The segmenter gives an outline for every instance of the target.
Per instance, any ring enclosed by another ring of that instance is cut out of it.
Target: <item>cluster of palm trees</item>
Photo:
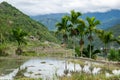
[[[106,32],[103,30],[97,29],[96,26],[99,25],[100,25],[100,21],[98,19],[97,21],[95,17],[87,17],[86,20],[84,20],[81,18],[80,18],[82,14],[80,12],[76,12],[73,10],[72,10],[70,15],[66,15],[62,17],[61,22],[58,22],[56,25],[57,29],[57,33],[61,33],[63,36],[63,42],[66,44],[68,40],[69,37],[73,38],[74,37],[80,38],[79,39],[80,50],[81,58],[83,53],[84,48],[85,38],[87,36],[89,43],[89,49],[90,47],[89,54],[89,58],[91,58],[92,53],[91,49],[92,51],[92,43],[94,39],[93,40],[93,35],[97,34],[101,41],[105,44],[105,50],[107,55],[107,47],[108,43],[112,42],[113,41],[117,41],[119,44],[120,40],[114,38],[113,34],[111,33],[113,32]]]

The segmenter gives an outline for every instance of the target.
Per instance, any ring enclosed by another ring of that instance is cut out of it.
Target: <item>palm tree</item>
[[[91,54],[92,52],[91,57],[93,59],[97,59],[97,54],[101,52],[100,50],[96,49],[95,50],[93,44],[91,47]],[[90,45],[87,46],[87,47],[83,49],[83,53],[84,57],[90,58],[89,57],[90,53],[89,55],[90,47]]]
[[[70,36],[74,36],[77,35],[77,27],[79,19],[79,18],[81,15],[81,13],[80,12],[76,12],[73,10],[72,9],[70,16],[68,16],[70,24],[69,28],[68,28],[70,32]]]
[[[57,31],[57,33],[62,33],[63,37],[63,43],[67,43],[66,42],[68,38],[68,33],[67,35],[68,29],[68,16],[63,16],[61,22],[56,23]]]
[[[110,42],[116,41],[116,40],[113,35],[113,33],[109,31],[107,32],[106,32],[102,30],[98,32],[98,36],[100,39],[104,44],[105,48],[104,47],[105,56],[105,60],[107,57],[107,47]]]
[[[70,27],[69,25],[68,29],[70,33],[70,37],[72,37],[74,47],[73,45],[73,49],[75,49],[75,36],[79,35],[78,34],[78,29],[77,29],[79,18],[81,15],[81,13],[80,12],[76,12],[73,10],[72,9],[70,16],[69,17],[69,21]]]
[[[114,40],[120,45],[120,36],[117,36],[119,37]]]
[[[82,58],[82,54],[84,46],[84,40],[83,39],[85,35],[86,31],[86,27],[85,23],[81,18],[78,22],[78,27],[77,25],[78,33],[79,37],[80,35],[80,42],[79,40],[80,48],[81,56]]]
[[[61,33],[63,37],[63,43],[61,44],[65,45],[62,47],[66,47],[67,39],[68,41],[68,25],[69,27],[68,22],[68,16],[63,16],[60,23],[59,21],[56,25],[57,29],[57,33]],[[65,71],[64,71],[67,75],[68,72],[67,67],[67,63],[65,59]],[[66,52],[66,56],[67,58],[67,54]]]
[[[91,47],[93,39],[93,32],[95,32],[96,28],[96,26],[100,24],[100,21],[95,19],[95,17],[89,18],[91,17],[87,17],[86,19],[88,23],[87,32],[89,36],[88,35],[88,39],[90,43],[90,54],[89,58],[91,58]]]
[[[21,46],[23,44],[27,44],[25,37],[25,36],[29,35],[21,29],[20,28],[16,28],[12,30],[14,40],[16,40],[18,44],[18,47],[16,51],[16,54],[21,55],[22,51]]]

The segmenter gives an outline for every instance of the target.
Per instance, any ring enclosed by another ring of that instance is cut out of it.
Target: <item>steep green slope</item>
[[[118,24],[106,30],[108,31],[112,31],[114,33],[115,37],[116,37],[120,36],[120,24]]]
[[[0,33],[2,33],[5,38],[8,39],[8,36],[9,38],[11,34],[11,30],[16,27],[20,27],[24,30],[29,33],[30,36],[35,36],[36,38],[40,38],[39,39],[44,41],[45,40],[50,41],[54,41],[54,42],[58,40],[52,35],[50,33],[46,27],[40,23],[37,22],[33,20],[28,16],[24,14],[17,9],[6,2],[2,2],[1,4],[0,2]]]
[[[109,31],[113,32],[115,38],[119,38],[117,37],[120,36],[120,24],[116,24],[116,25],[111,27],[111,28],[106,29],[105,31]],[[94,42],[95,46],[99,48],[102,47],[103,47],[103,43],[101,42],[99,38],[95,37],[93,38],[95,38]],[[111,45],[115,47],[119,47],[120,45],[114,42],[110,44],[109,43],[109,48]]]

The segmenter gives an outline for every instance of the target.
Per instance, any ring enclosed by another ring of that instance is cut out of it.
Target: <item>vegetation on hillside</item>
[[[112,33],[116,36],[120,36],[120,24],[115,24],[117,25],[110,27],[112,28],[107,29],[107,31],[109,31],[114,32]]]
[[[25,38],[28,34],[26,32],[19,28],[14,29],[12,31],[14,40],[17,41],[17,45],[18,45],[16,52],[16,54],[21,55],[23,51],[22,51],[21,47],[22,49],[21,45],[23,44],[27,44],[27,42]]]
[[[0,2],[0,34],[2,35],[2,39],[6,40],[10,40],[11,39],[12,29],[17,28],[15,27],[19,27],[24,30],[28,33],[29,33],[29,36],[33,36],[38,39],[42,41],[47,40],[45,41],[49,41],[56,42],[58,40],[52,35],[51,35],[47,28],[42,24],[37,22],[33,20],[28,16],[24,14],[17,9],[6,2],[2,2],[1,4]],[[0,39],[1,41],[1,37]]]

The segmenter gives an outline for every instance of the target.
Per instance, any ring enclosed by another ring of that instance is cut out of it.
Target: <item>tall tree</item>
[[[84,38],[86,31],[86,27],[85,22],[81,19],[79,19],[77,28],[78,30],[78,35],[80,36],[80,40],[79,42],[80,48],[81,56],[82,58],[82,54],[84,46]]]
[[[119,37],[114,40],[120,45],[120,36],[117,36]]]
[[[70,32],[70,36],[74,36],[77,35],[77,27],[79,19],[79,18],[82,14],[80,12],[76,12],[73,10],[72,9],[70,16],[68,16],[70,25],[68,29],[69,29]]]
[[[18,47],[16,51],[16,54],[21,55],[22,51],[21,46],[23,44],[27,44],[25,37],[26,36],[28,35],[26,32],[19,28],[16,28],[12,30],[14,40],[16,40],[18,44]]]
[[[67,43],[66,42],[68,38],[68,16],[63,16],[61,20],[61,22],[56,23],[57,31],[57,33],[61,33],[63,37],[63,43]]]
[[[96,26],[100,24],[100,21],[95,19],[95,17],[90,17],[92,18],[88,17],[86,19],[88,23],[87,31],[88,35],[88,39],[90,43],[90,54],[89,58],[91,58],[91,49],[93,38],[93,32],[95,32],[96,28]]]
[[[108,47],[107,49],[108,43],[109,43],[115,40],[115,39],[112,32],[106,32],[102,30],[99,30],[98,36],[100,39],[104,44],[104,48],[105,56],[105,60],[107,57],[107,53]]]
[[[70,37],[72,37],[73,45],[73,49],[75,49],[75,36],[79,35],[78,34],[78,32],[77,25],[78,27],[79,18],[82,14],[80,12],[76,12],[73,10],[72,10],[70,15],[69,18],[69,23],[70,25],[68,29],[70,33]]]
[[[61,20],[61,22],[56,23],[57,30],[57,34],[58,33],[62,34],[63,38],[63,44],[64,46],[62,47],[66,47],[67,42],[68,38],[68,25],[69,27],[68,22],[68,16],[63,16]],[[67,75],[68,70],[67,69],[67,65],[65,60],[65,71],[64,71]],[[67,54],[66,52],[66,56],[67,58]]]

